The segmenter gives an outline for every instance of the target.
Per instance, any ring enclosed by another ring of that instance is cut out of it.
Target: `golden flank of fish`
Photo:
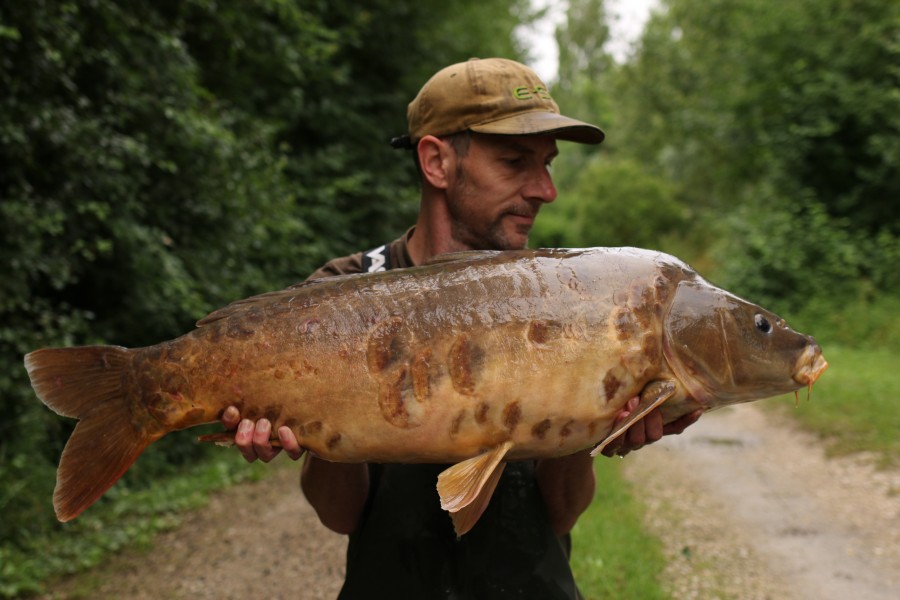
[[[236,302],[201,319],[196,330],[176,339],[136,350],[112,346],[42,349],[26,355],[25,364],[38,397],[58,414],[80,419],[62,455],[53,502],[60,521],[71,520],[105,493],[148,445],[171,431],[216,421],[228,405],[236,405],[244,416],[290,427],[302,445],[324,459],[342,462],[454,463],[437,481],[442,507],[449,511],[460,536],[473,527],[489,501],[505,461],[563,456],[595,446],[594,453],[657,405],[669,422],[687,413],[792,392],[815,381],[827,365],[813,338],[792,331],[779,317],[706,282],[686,264],[667,254],[632,248],[460,253],[416,268],[322,280]],[[615,416],[633,396],[641,396],[640,410],[613,432]]]

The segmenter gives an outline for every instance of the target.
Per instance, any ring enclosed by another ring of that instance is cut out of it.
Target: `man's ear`
[[[418,154],[419,162],[423,179],[431,186],[438,189],[446,189],[450,183],[449,178],[455,172],[457,156],[450,144],[434,136],[426,135],[418,142],[416,150]]]

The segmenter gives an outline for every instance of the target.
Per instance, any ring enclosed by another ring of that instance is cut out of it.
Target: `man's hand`
[[[357,527],[368,497],[369,483],[368,466],[364,463],[335,463],[317,458],[309,453],[301,471],[301,485],[307,498],[324,525],[339,533],[351,533]],[[235,444],[248,462],[259,460],[269,462],[283,450],[294,460],[300,459],[305,450],[299,444],[292,430],[284,426],[280,427],[277,432],[281,448],[273,447],[271,441],[271,424],[265,417],[255,423],[248,419],[241,420],[239,410],[231,405],[223,413],[221,420],[226,429],[235,431]]]
[[[632,451],[659,440],[665,435],[680,434],[689,426],[697,421],[702,414],[702,410],[698,410],[683,416],[669,424],[663,425],[662,412],[658,409],[654,409],[643,418],[632,425],[628,430],[608,444],[602,451],[603,455],[610,457],[617,454],[623,457]],[[631,398],[617,417],[614,427],[630,416],[637,409],[639,402],[639,397]]]
[[[235,430],[235,444],[247,462],[253,462],[258,459],[268,463],[279,454],[282,449],[294,460],[299,459],[305,451],[299,444],[292,430],[285,426],[279,427],[277,434],[282,448],[273,447],[271,443],[271,423],[265,418],[261,419],[255,423],[248,419],[241,420],[239,411],[235,406],[229,406],[223,413],[221,420],[226,430]]]

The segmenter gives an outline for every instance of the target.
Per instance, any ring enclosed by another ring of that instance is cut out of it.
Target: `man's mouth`
[[[523,225],[532,226],[536,218],[536,213],[530,213],[510,212],[506,215],[511,218],[514,223]]]

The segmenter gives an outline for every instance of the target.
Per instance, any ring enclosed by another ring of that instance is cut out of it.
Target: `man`
[[[340,598],[486,598],[578,598],[578,593],[568,565],[569,531],[593,498],[595,482],[591,456],[588,451],[561,458],[508,464],[488,507],[472,531],[457,540],[449,516],[441,510],[435,486],[437,474],[448,465],[394,465],[334,464],[309,455],[302,468],[301,487],[323,523],[332,530],[350,535],[346,579]],[[557,199],[549,168],[557,153],[557,139],[598,145],[605,136],[599,128],[561,115],[543,82],[526,66],[504,59],[472,60],[442,69],[428,81],[408,108],[409,133],[391,144],[412,149],[421,178],[420,210],[416,224],[403,237],[382,247],[328,262],[311,278],[418,265],[437,255],[453,251],[521,249],[527,246],[529,232],[541,207]],[[247,460],[270,460],[279,452],[270,445],[271,423],[241,420],[233,406],[222,417],[227,428],[237,427],[236,442]],[[626,454],[669,433],[679,433],[700,415],[696,414],[664,427],[659,413],[654,411],[603,452]],[[283,426],[277,433],[284,450],[296,460],[303,452],[292,432]],[[618,418],[624,419],[637,405],[634,398]]]

